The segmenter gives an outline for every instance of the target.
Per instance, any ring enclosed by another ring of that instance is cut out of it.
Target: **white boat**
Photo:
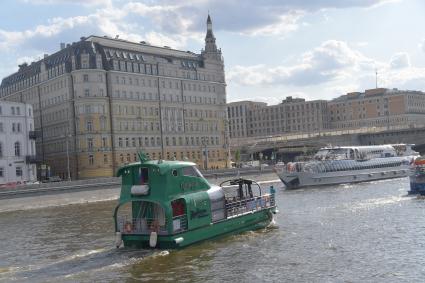
[[[318,151],[311,160],[304,162],[290,162],[284,167],[279,167],[275,168],[277,174],[288,189],[294,189],[307,186],[313,186],[337,184],[359,182],[404,177],[409,176],[410,170],[410,165],[419,154],[411,149],[413,145],[409,144],[396,144],[392,145],[356,146],[329,147],[323,148]]]

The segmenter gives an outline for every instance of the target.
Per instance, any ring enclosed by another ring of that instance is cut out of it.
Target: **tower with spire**
[[[218,49],[216,43],[216,39],[214,36],[212,28],[212,23],[210,15],[208,13],[207,22],[207,31],[205,39],[205,48],[202,52],[203,57],[206,59],[210,59],[220,61],[222,61],[221,49]]]

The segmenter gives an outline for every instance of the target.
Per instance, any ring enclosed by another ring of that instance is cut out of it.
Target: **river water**
[[[224,281],[249,282],[425,282],[425,200],[420,200],[406,195],[408,188],[408,178],[374,182],[285,191],[278,181],[271,183],[277,188],[277,203],[280,211],[276,218],[276,224],[263,230],[224,237],[216,240],[203,242],[184,249],[167,251],[114,248],[114,237],[112,213],[117,200],[110,200],[110,195],[104,196],[101,191],[96,191],[88,203],[42,207],[42,202],[34,206],[38,199],[24,198],[18,199],[16,209],[0,212],[0,282],[164,282],[168,281],[195,282],[220,282]]]

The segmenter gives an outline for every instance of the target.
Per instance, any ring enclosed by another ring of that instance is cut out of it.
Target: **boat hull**
[[[302,172],[277,172],[278,176],[285,185],[287,189],[296,189],[301,187],[316,186],[331,185],[348,183],[352,183],[381,180],[385,179],[405,177],[409,176],[410,169],[409,165],[402,165],[402,166],[382,168],[357,170],[342,171],[318,173]]]
[[[269,225],[273,218],[272,213],[275,213],[275,207],[271,208],[253,212],[248,212],[245,214],[231,218],[192,230],[186,231],[181,233],[170,235],[158,235],[157,244],[155,248],[164,249],[168,249],[181,248],[202,241],[226,235],[240,233],[246,231],[261,229]],[[125,247],[140,248],[150,248],[149,243],[150,235],[138,235],[132,234],[130,235],[123,235],[122,239]],[[175,240],[180,238],[184,239],[181,242]]]

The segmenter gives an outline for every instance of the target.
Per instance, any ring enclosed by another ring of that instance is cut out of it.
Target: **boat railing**
[[[238,216],[242,214],[258,211],[275,206],[275,198],[274,194],[265,194],[265,195],[253,197],[254,198],[246,198],[238,200],[227,200],[226,207],[227,214],[227,218]]]
[[[118,219],[118,229],[121,233],[126,234],[144,234],[148,235],[152,232],[156,232],[160,235],[168,235],[167,227],[166,223],[167,223],[166,219],[160,220],[156,218],[132,218],[128,216],[120,216]]]

